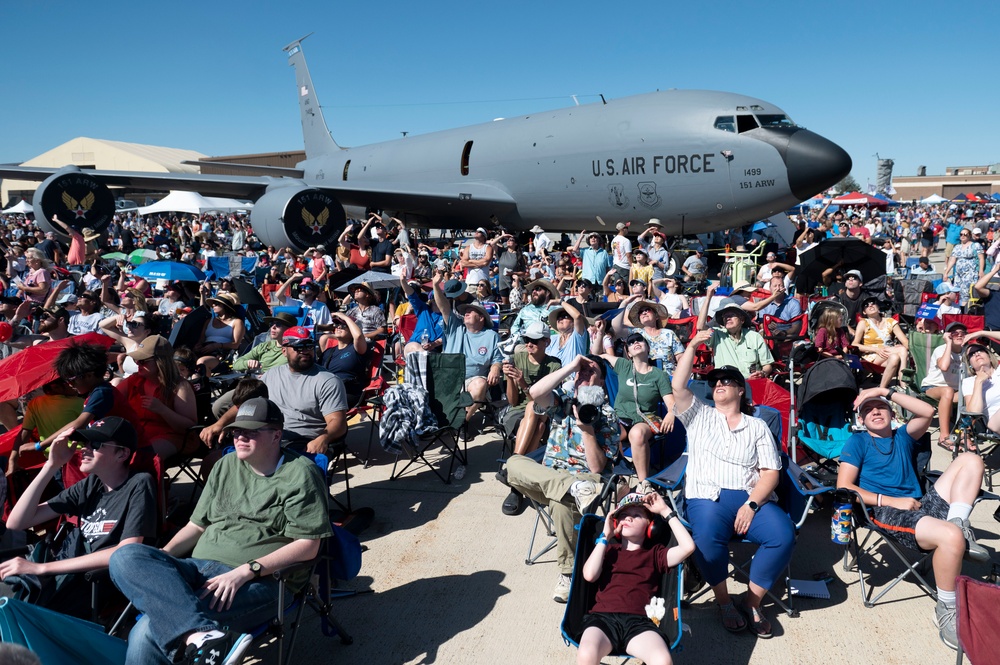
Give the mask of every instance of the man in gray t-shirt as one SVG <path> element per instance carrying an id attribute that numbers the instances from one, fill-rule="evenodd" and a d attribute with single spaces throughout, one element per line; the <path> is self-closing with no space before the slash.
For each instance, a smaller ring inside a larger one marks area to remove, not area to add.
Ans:
<path id="1" fill-rule="evenodd" d="M 282 350 L 289 363 L 271 368 L 261 377 L 268 390 L 268 398 L 279 406 L 284 418 L 284 430 L 286 444 L 293 449 L 303 449 L 311 454 L 324 453 L 333 442 L 344 437 L 347 431 L 346 414 L 348 406 L 343 382 L 334 374 L 316 365 L 316 345 L 307 329 L 297 326 L 287 329 L 282 338 Z M 213 442 L 236 417 L 237 407 L 233 406 L 215 423 L 204 430 L 200 438 L 207 443 Z"/>
<path id="2" fill-rule="evenodd" d="M 457 313 L 453 311 L 452 303 L 445 294 L 441 272 L 436 272 L 433 278 L 434 299 L 442 316 L 445 340 L 443 353 L 464 354 L 466 361 L 466 371 L 465 390 L 471 394 L 474 402 L 467 410 L 467 421 L 485 400 L 488 388 L 500 384 L 503 357 L 499 348 L 499 337 L 495 331 L 485 326 L 490 316 L 481 305 L 474 303 L 459 306 Z"/>

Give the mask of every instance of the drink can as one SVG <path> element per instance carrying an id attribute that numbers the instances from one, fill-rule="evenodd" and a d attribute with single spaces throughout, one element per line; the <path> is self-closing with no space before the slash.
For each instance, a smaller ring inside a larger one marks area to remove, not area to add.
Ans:
<path id="1" fill-rule="evenodd" d="M 849 503 L 835 503 L 833 507 L 833 513 L 831 523 L 831 539 L 833 543 L 840 545 L 846 545 L 850 543 L 851 534 L 852 505 Z"/>

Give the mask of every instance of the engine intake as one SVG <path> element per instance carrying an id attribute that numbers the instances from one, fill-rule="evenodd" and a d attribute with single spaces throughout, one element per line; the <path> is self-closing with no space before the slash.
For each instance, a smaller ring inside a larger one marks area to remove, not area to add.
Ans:
<path id="1" fill-rule="evenodd" d="M 322 244 L 328 246 L 333 245 L 346 223 L 346 213 L 339 201 L 326 191 L 302 186 L 287 186 L 271 189 L 256 201 L 251 213 L 251 221 L 254 232 L 263 243 L 277 247 L 290 246 L 299 251 Z"/>
<path id="2" fill-rule="evenodd" d="M 55 226 L 50 220 L 55 216 L 79 232 L 88 227 L 98 233 L 103 234 L 110 223 L 116 211 L 115 200 L 109 188 L 97 179 L 74 166 L 67 166 L 48 177 L 37 189 L 34 196 L 34 210 L 36 222 L 43 231 L 51 231 L 65 237 L 65 231 L 60 227 Z"/>

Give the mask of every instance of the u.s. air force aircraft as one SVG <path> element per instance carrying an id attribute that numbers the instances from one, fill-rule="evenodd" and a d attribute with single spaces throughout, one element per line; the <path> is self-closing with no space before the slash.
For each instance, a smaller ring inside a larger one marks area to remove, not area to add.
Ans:
<path id="1" fill-rule="evenodd" d="M 349 211 L 355 217 L 366 209 L 388 211 L 419 226 L 470 227 L 499 223 L 508 229 L 525 230 L 537 224 L 550 231 L 609 230 L 604 225 L 656 217 L 670 236 L 732 228 L 783 211 L 836 183 L 851 171 L 852 160 L 840 146 L 795 124 L 779 107 L 759 99 L 723 92 L 671 90 L 549 111 L 353 148 L 340 148 L 331 136 L 313 86 L 299 38 L 284 49 L 294 69 L 307 158 L 293 169 L 239 165 L 247 175 L 154 173 L 0 166 L 0 176 L 43 181 L 34 196 L 35 214 L 41 227 L 60 232 L 48 222 L 54 214 L 80 228 L 88 226 L 101 232 L 116 210 L 108 185 L 196 191 L 203 194 L 254 199 L 252 226 L 263 243 L 303 248 L 333 241 L 343 228 Z"/>

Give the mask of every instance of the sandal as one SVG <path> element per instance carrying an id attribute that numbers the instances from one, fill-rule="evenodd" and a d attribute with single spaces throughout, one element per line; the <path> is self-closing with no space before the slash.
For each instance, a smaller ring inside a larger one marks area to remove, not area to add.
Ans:
<path id="1" fill-rule="evenodd" d="M 950 437 L 948 438 L 939 438 L 937 442 L 938 446 L 950 452 L 954 453 L 956 449 L 955 446 Z"/>
<path id="2" fill-rule="evenodd" d="M 732 601 L 724 605 L 718 604 L 722 617 L 722 621 L 725 629 L 732 633 L 737 633 L 747 629 L 747 622 L 742 613 L 738 610 Z"/>
<path id="3" fill-rule="evenodd" d="M 750 608 L 744 605 L 740 609 L 746 614 L 750 631 L 754 633 L 759 638 L 766 639 L 772 637 L 772 628 L 770 623 L 763 615 L 759 608 Z"/>

